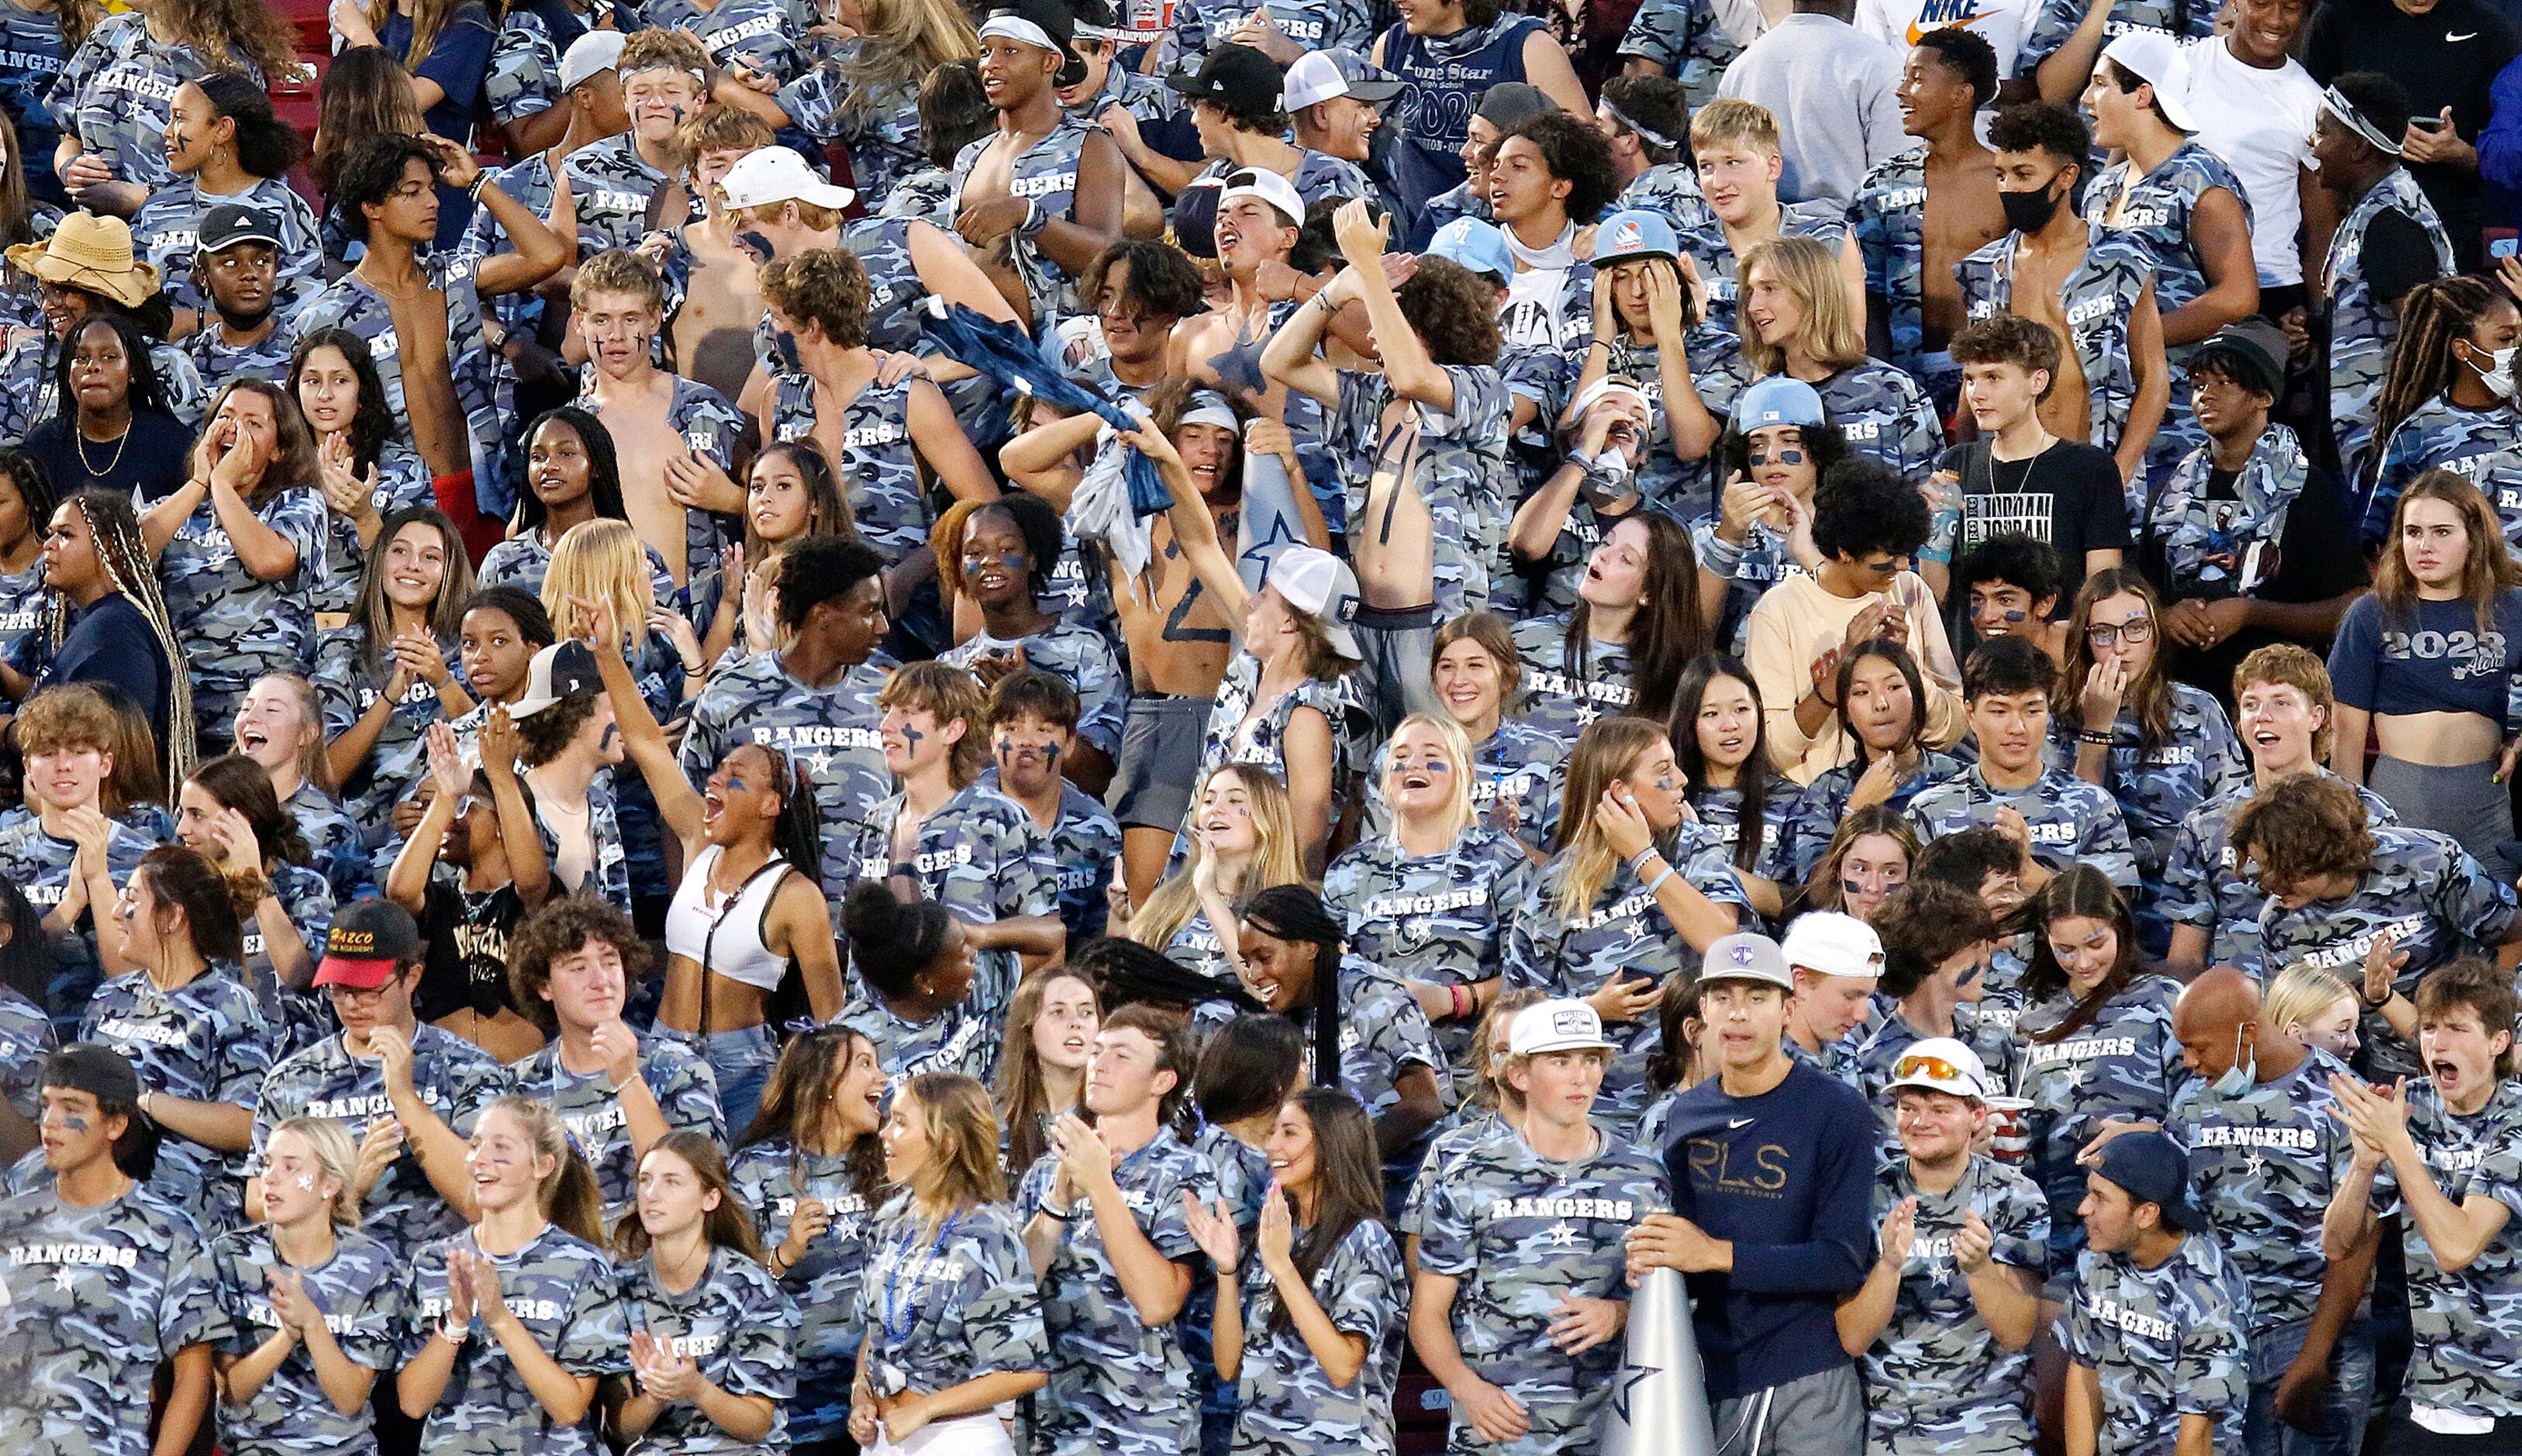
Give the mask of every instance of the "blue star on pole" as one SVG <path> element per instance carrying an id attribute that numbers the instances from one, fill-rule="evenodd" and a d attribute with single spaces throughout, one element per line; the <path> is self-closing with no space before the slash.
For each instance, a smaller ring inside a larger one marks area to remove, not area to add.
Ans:
<path id="1" fill-rule="evenodd" d="M 1293 534 L 1288 517 L 1284 513 L 1272 512 L 1269 519 L 1267 535 L 1242 552 L 1239 559 L 1253 564 L 1265 572 L 1270 561 L 1284 547 L 1304 543 Z"/>
<path id="2" fill-rule="evenodd" d="M 1616 1417 L 1625 1424 L 1631 1421 L 1632 1393 L 1636 1387 L 1653 1378 L 1664 1373 L 1661 1367 L 1633 1365 L 1623 1367 L 1620 1380 L 1613 1393 L 1613 1406 Z"/>

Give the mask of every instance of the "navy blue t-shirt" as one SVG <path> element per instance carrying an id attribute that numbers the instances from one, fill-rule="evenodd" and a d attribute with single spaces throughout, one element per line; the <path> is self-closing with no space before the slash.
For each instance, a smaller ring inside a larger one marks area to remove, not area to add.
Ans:
<path id="1" fill-rule="evenodd" d="M 413 38 L 412 19 L 399 9 L 391 14 L 379 38 L 384 49 L 404 63 L 415 78 L 436 82 L 444 94 L 441 102 L 428 110 L 424 118 L 430 132 L 463 143 L 470 143 L 474 111 L 487 76 L 496 32 L 484 6 L 468 2 L 449 15 L 436 35 L 429 52 L 414 65 L 409 56 Z"/>
<path id="2" fill-rule="evenodd" d="M 2403 714 L 2435 711 L 2478 714 L 2509 735 L 2517 726 L 2510 705 L 2522 689 L 2522 588 L 2507 588 L 2499 595 L 2488 632 L 2480 632 L 2476 610 L 2467 600 L 2413 601 L 2406 613 L 2387 612 L 2378 595 L 2364 595 L 2351 605 L 2342 621 L 2327 663 L 2339 703 L 2364 711 Z"/>
<path id="3" fill-rule="evenodd" d="M 170 686 L 166 654 L 144 615 L 122 593 L 113 591 L 76 617 L 50 662 L 35 679 L 34 690 L 69 682 L 110 682 L 147 710 L 154 732 L 162 743 L 167 730 Z"/>
<path id="4" fill-rule="evenodd" d="M 1880 1121 L 1859 1093 L 1799 1059 L 1778 1086 L 1755 1098 L 1729 1098 L 1716 1078 L 1683 1093 L 1672 1105 L 1664 1153 L 1676 1212 L 1735 1247 L 1732 1273 L 1687 1276 L 1696 1306 L 1695 1327 L 1710 1400 L 1732 1399 L 1849 1363 L 1837 1335 L 1834 1313 L 1841 1296 L 1861 1287 L 1874 1258 L 1875 1229 L 1871 1206 Z"/>

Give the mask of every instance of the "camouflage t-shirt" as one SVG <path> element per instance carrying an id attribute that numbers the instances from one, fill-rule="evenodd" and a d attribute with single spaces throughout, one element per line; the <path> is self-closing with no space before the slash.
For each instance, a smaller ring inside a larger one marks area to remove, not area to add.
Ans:
<path id="1" fill-rule="evenodd" d="M 167 613 L 192 674 L 195 720 L 201 725 L 226 726 L 253 681 L 272 673 L 307 674 L 313 669 L 315 649 L 314 593 L 325 573 L 326 512 L 321 493 L 307 487 L 276 491 L 250 503 L 257 521 L 281 537 L 296 554 L 296 566 L 277 582 L 258 579 L 240 557 L 212 503 L 207 496 L 179 526 L 160 556 L 159 571 Z"/>
<path id="2" fill-rule="evenodd" d="M 2510 1217 L 2474 1259 L 2458 1270 L 2447 1269 L 2405 1207 L 2395 1167 L 2385 1160 L 2373 1180 L 2373 1206 L 2378 1216 L 2400 1215 L 2415 1346 L 2407 1389 L 2412 1400 L 2464 1415 L 2508 1418 L 2522 1414 L 2510 1375 L 2522 1353 L 2522 1223 Z M 2510 1210 L 2522 1209 L 2522 1084 L 2500 1079 L 2488 1105 L 2468 1117 L 2452 1113 L 2430 1078 L 2418 1078 L 2407 1086 L 2407 1131 L 2442 1193 L 2456 1205 L 2475 1196 L 2490 1197 Z"/>
<path id="3" fill-rule="evenodd" d="M 1332 1386 L 1320 1360 L 1293 1326 L 1272 1327 L 1280 1300 L 1275 1283 L 1257 1256 L 1248 1254 L 1242 1276 L 1244 1335 L 1236 1451 L 1250 1456 L 1277 1456 L 1281 1453 L 1341 1451 L 1387 1453 L 1394 1449 L 1393 1407 L 1408 1313 L 1407 1276 L 1396 1240 L 1381 1221 L 1367 1220 L 1352 1225 L 1307 1284 L 1312 1294 L 1336 1331 L 1366 1341 L 1361 1373 L 1344 1387 Z"/>
<path id="4" fill-rule="evenodd" d="M 41 1075 L 46 1057 L 59 1046 L 55 1027 L 43 1010 L 10 987 L 0 986 L 0 1097 L 23 1117 L 34 1122 L 40 1115 Z"/>
<path id="5" fill-rule="evenodd" d="M 2065 1020 L 2072 1009 L 2064 995 L 2024 1010 L 2017 1022 L 2018 1034 L 2027 1042 L 2015 1091 L 2032 1103 L 2024 1115 L 2031 1133 L 2031 1154 L 2026 1169 L 2050 1199 L 2053 1265 L 2060 1267 L 2082 1245 L 2083 1228 L 2077 1211 L 2084 1193 L 2087 1169 L 2077 1156 L 2107 1119 L 2162 1124 L 2188 1074 L 2171 1021 L 2179 984 L 2160 975 L 2141 974 L 2094 1013 L 2079 1030 L 2050 1042 L 2039 1036 Z"/>
<path id="6" fill-rule="evenodd" d="M 872 1388 L 887 1393 L 939 1391 L 984 1376 L 1047 1371 L 1051 1361 L 1043 1312 L 1015 1209 L 1007 1203 L 985 1203 L 959 1210 L 933 1228 L 918 1214 L 908 1193 L 895 1196 L 875 1217 L 868 1243 L 870 1256 L 853 1312 L 866 1334 L 861 1354 Z"/>
<path id="7" fill-rule="evenodd" d="M 270 1275 L 284 1269 L 296 1274 L 345 1355 L 355 1365 L 390 1380 L 397 1362 L 397 1343 L 406 1321 L 403 1273 L 397 1252 L 357 1230 L 336 1229 L 334 1254 L 318 1267 L 288 1266 L 275 1251 L 270 1227 L 258 1224 L 230 1233 L 213 1242 L 209 1252 L 221 1318 L 214 1339 L 222 1353 L 244 1357 L 263 1345 L 281 1328 L 270 1303 Z M 305 1456 L 311 1452 L 360 1453 L 377 1449 L 371 1416 L 365 1411 L 345 1417 L 325 1392 L 303 1339 L 290 1350 L 249 1402 L 219 1405 L 219 1449 L 234 1456 Z"/>
<path id="8" fill-rule="evenodd" d="M 2009 1350 L 1995 1339 L 1981 1316 L 1952 1249 L 1967 1213 L 1976 1212 L 1992 1235 L 1991 1261 L 2030 1273 L 2037 1285 L 2047 1267 L 2050 1216 L 2047 1201 L 2023 1173 L 1984 1156 L 1972 1155 L 1957 1185 L 1938 1195 L 1922 1192 L 1905 1152 L 1891 1158 L 1877 1173 L 1873 1212 L 1877 1224 L 1902 1198 L 1917 1198 L 1913 1244 L 1902 1270 L 1891 1320 L 1860 1359 L 1868 1396 L 1866 1448 L 1874 1456 L 2011 1456 L 2032 1446 L 2031 1361 L 2028 1351 Z"/>
<path id="9" fill-rule="evenodd" d="M 630 1208 L 636 1191 L 637 1159 L 626 1112 L 606 1069 L 578 1073 L 561 1064 L 561 1043 L 557 1039 L 513 1067 L 517 1090 L 546 1104 L 559 1117 L 593 1171 L 604 1201 L 604 1215 L 607 1225 Z M 727 1137 L 712 1065 L 679 1042 L 651 1035 L 639 1035 L 638 1075 L 656 1101 L 670 1130 L 697 1132 L 722 1145 Z"/>
<path id="10" fill-rule="evenodd" d="M 1524 901 L 1529 862 L 1514 839 L 1474 824 L 1449 849 L 1434 855 L 1411 856 L 1389 834 L 1362 840 L 1332 863 L 1324 879 L 1322 897 L 1326 908 L 1345 921 L 1349 954 L 1375 963 L 1400 980 L 1468 987 L 1500 975 L 1508 931 Z M 1436 1022 L 1432 1032 L 1449 1065 L 1454 1096 L 1467 1092 L 1471 1080 L 1467 1060 L 1475 1017 L 1459 1017 Z"/>
<path id="11" fill-rule="evenodd" d="M 697 1456 L 743 1456 L 787 1449 L 786 1407 L 795 1390 L 794 1338 L 799 1324 L 799 1309 L 765 1267 L 732 1246 L 713 1246 L 700 1280 L 679 1294 L 667 1290 L 657 1277 L 652 1252 L 617 1266 L 615 1271 L 630 1332 L 645 1331 L 667 1355 L 695 1362 L 703 1379 L 737 1398 L 766 1397 L 771 1402 L 771 1427 L 761 1442 L 740 1442 L 690 1402 L 666 1403 L 642 1439 L 661 1449 Z"/>
<path id="12" fill-rule="evenodd" d="M 1027 811 L 1004 794 L 975 782 L 960 789 L 920 822 L 911 872 L 923 893 L 974 925 L 1021 916 L 1057 915 L 1057 873 L 1044 837 Z M 1023 969 L 1015 950 L 993 947 L 976 953 L 977 973 L 967 1000 L 975 1014 L 994 1024 L 1002 1017 Z M 906 801 L 898 795 L 875 807 L 851 852 L 861 878 L 882 880 L 893 874 L 892 833 Z M 996 1067 L 996 1045 L 988 1047 L 984 1066 Z"/>
<path id="13" fill-rule="evenodd" d="M 2294 1070 L 2228 1098 L 2204 1079 L 2191 1079 L 2174 1098 L 2165 1130 L 2188 1151 L 2195 1200 L 2207 1213 L 2215 1235 L 2251 1292 L 2252 1317 L 2246 1331 L 2255 1338 L 2311 1319 L 2328 1266 L 2319 1230 L 2325 1210 L 2353 1156 L 2352 1145 L 2328 1079 L 2349 1069 L 2339 1059 L 2314 1047 Z"/>
<path id="14" fill-rule="evenodd" d="M 796 1443 L 830 1439 L 842 1433 L 849 1416 L 849 1382 L 863 1328 L 857 1315 L 859 1286 L 867 1253 L 868 1200 L 856 1190 L 846 1153 L 799 1155 L 791 1139 L 777 1136 L 740 1148 L 730 1159 L 729 1180 L 736 1202 L 747 1211 L 768 1249 L 783 1242 L 800 1197 L 821 1200 L 830 1216 L 828 1225 L 779 1282 L 799 1311 L 800 1321 L 793 1333 L 795 1394 L 787 1403 L 787 1434 Z"/>
<path id="15" fill-rule="evenodd" d="M 2184 1235 L 2175 1253 L 2154 1269 L 2143 1268 L 2126 1254 L 2085 1250 L 2078 1258 L 2068 1309 L 2058 1325 L 2060 1341 L 2073 1364 L 2097 1371 L 2101 1383 L 2098 1448 L 2126 1456 L 2174 1456 L 2183 1416 L 2207 1417 L 2216 1449 L 2240 1450 L 2249 1381 L 2245 1334 L 2251 1297 L 2240 1277 L 2211 1235 Z"/>
<path id="16" fill-rule="evenodd" d="M 214 964 L 181 986 L 163 992 L 144 970 L 109 978 L 98 988 L 82 1019 L 79 1040 L 103 1042 L 131 1062 L 142 1088 L 163 1096 L 256 1109 L 265 1076 L 271 1071 L 275 1037 L 255 996 L 231 965 Z M 223 1153 L 165 1128 L 150 1184 L 168 1199 L 189 1211 L 206 1234 L 214 1234 L 243 1222 L 244 1153 Z"/>
<path id="17" fill-rule="evenodd" d="M 1973 765 L 1954 778 L 1920 791 L 1910 802 L 1907 815 L 1923 843 L 1973 827 L 1994 826 L 1999 809 L 2013 807 L 2028 826 L 2034 859 L 2055 872 L 2081 862 L 2102 869 L 2116 886 L 2132 891 L 2137 883 L 2135 857 L 2120 807 L 2106 790 L 2048 767 L 2034 782 L 2020 790 L 2000 790 L 1987 783 L 1981 766 Z"/>
<path id="18" fill-rule="evenodd" d="M 513 1254 L 490 1254 L 503 1304 L 560 1368 L 575 1377 L 622 1375 L 630 1372 L 628 1316 L 611 1260 L 603 1251 L 550 1225 Z M 433 1456 L 509 1456 L 528 1451 L 543 1456 L 600 1456 L 594 1408 L 576 1424 L 561 1424 L 537 1398 L 495 1339 L 490 1337 L 477 1307 L 468 1341 L 459 1349 L 438 1403 L 427 1414 L 421 1444 Z M 470 1231 L 421 1247 L 412 1262 L 406 1286 L 410 1312 L 398 1352 L 406 1365 L 435 1339 L 448 1312 L 446 1271 L 450 1252 L 482 1253 Z"/>

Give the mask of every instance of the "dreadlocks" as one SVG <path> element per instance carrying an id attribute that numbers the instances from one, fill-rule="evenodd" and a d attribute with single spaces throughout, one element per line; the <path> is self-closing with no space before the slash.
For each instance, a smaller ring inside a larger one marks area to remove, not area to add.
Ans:
<path id="1" fill-rule="evenodd" d="M 2384 441 L 2417 408 L 2447 391 L 2456 376 L 2452 342 L 2469 337 L 2483 318 L 2506 296 L 2476 277 L 2457 276 L 2419 284 L 2405 298 L 2401 310 L 2401 327 L 2375 408 L 2375 440 Z"/>
<path id="2" fill-rule="evenodd" d="M 90 488 L 75 493 L 64 503 L 77 509 L 90 530 L 101 566 L 110 582 L 143 614 L 165 656 L 169 690 L 168 725 L 164 742 L 160 745 L 167 783 L 179 784 L 191 776 L 197 757 L 192 691 L 186 656 L 176 637 L 135 510 L 127 496 L 112 491 Z M 52 592 L 48 602 L 47 640 L 57 650 L 67 630 L 68 616 L 62 596 Z"/>

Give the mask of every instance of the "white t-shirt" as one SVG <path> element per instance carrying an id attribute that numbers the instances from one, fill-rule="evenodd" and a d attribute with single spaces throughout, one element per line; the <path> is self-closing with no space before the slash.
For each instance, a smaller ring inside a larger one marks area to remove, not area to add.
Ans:
<path id="1" fill-rule="evenodd" d="M 2279 69 L 2262 70 L 2235 59 L 2223 37 L 2209 37 L 2186 48 L 2190 78 L 2186 99 L 2200 129 L 2194 140 L 2225 161 L 2240 178 L 2252 211 L 2252 247 L 2262 287 L 2299 284 L 2304 280 L 2297 236 L 2302 221 L 2298 175 L 2310 160 L 2310 143 L 2323 91 L 2299 63 L 2289 59 Z"/>
<path id="2" fill-rule="evenodd" d="M 2038 0 L 1858 0 L 1853 23 L 1858 30 L 1886 41 L 1905 56 L 1924 32 L 1940 27 L 1967 28 L 1988 42 L 1994 53 L 2000 79 L 2014 75 L 2019 51 L 2039 10 Z"/>

